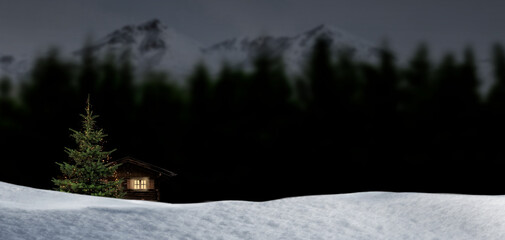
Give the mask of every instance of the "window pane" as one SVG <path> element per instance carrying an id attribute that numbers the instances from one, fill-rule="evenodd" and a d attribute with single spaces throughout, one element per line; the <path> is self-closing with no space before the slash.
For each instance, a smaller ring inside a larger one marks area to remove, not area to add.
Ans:
<path id="1" fill-rule="evenodd" d="M 147 181 L 149 180 L 145 179 L 136 179 L 134 180 L 133 181 L 133 189 L 147 189 Z"/>

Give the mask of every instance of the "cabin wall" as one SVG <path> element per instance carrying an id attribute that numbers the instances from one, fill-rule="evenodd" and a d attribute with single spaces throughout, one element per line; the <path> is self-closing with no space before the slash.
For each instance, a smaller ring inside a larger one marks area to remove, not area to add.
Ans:
<path id="1" fill-rule="evenodd" d="M 123 186 L 126 192 L 125 199 L 149 200 L 154 201 L 160 201 L 159 180 L 159 175 L 145 169 L 139 166 L 130 163 L 126 163 L 117 168 L 117 176 L 124 179 Z M 147 189 L 143 190 L 136 190 L 132 189 L 133 187 L 135 177 L 136 178 L 144 178 L 146 177 L 150 180 L 147 183 Z"/>

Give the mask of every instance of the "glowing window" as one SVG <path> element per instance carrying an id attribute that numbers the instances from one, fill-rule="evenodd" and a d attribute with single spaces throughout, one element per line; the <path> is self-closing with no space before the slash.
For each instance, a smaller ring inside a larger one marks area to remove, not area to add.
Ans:
<path id="1" fill-rule="evenodd" d="M 143 190 L 147 189 L 147 179 L 134 179 L 133 184 L 133 189 L 138 190 Z"/>

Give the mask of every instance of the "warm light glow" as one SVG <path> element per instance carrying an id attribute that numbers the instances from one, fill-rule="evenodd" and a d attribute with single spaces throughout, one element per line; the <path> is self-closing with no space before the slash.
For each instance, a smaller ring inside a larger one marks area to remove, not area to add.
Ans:
<path id="1" fill-rule="evenodd" d="M 141 178 L 143 179 L 132 179 L 133 181 L 133 189 L 138 190 L 146 190 L 147 188 L 147 180 L 149 179 L 145 178 Z"/>

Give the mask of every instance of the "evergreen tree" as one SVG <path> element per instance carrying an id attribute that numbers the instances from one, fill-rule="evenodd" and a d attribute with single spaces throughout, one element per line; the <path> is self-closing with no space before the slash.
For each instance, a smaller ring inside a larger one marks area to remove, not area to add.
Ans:
<path id="1" fill-rule="evenodd" d="M 79 113 L 78 100 L 74 85 L 75 65 L 61 57 L 57 49 L 52 49 L 35 60 L 30 72 L 19 86 L 18 98 L 21 104 L 20 109 L 22 114 L 19 123 L 23 130 L 19 134 L 23 139 L 20 146 L 31 149 L 33 151 L 24 152 L 24 158 L 34 160 L 28 160 L 31 168 L 25 170 L 27 174 L 36 179 L 45 179 L 34 181 L 31 187 L 48 188 L 53 186 L 50 176 L 54 176 L 58 173 L 58 169 L 53 160 L 40 159 L 38 156 L 52 156 L 56 159 L 64 159 L 66 156 L 64 152 L 50 146 L 67 146 L 71 143 L 68 137 L 68 127 L 75 128 L 79 121 L 77 112 Z"/>
<path id="2" fill-rule="evenodd" d="M 334 63 L 331 54 L 331 47 L 329 41 L 323 38 L 318 39 L 313 47 L 312 53 L 309 58 L 307 67 L 306 74 L 310 82 L 311 96 L 312 100 L 310 105 L 313 111 L 316 111 L 320 115 L 327 115 L 334 114 L 333 110 L 335 106 L 337 91 L 337 83 L 335 79 Z"/>
<path id="3" fill-rule="evenodd" d="M 193 73 L 189 78 L 189 88 L 190 100 L 189 105 L 190 117 L 194 120 L 198 122 L 205 122 L 209 115 L 210 106 L 210 102 L 212 98 L 212 92 L 213 88 L 210 77 L 209 73 L 206 66 L 202 63 L 199 63 L 195 68 Z"/>
<path id="4" fill-rule="evenodd" d="M 488 151 L 493 153 L 491 156 L 495 162 L 502 162 L 505 157 L 505 153 L 503 151 L 503 141 L 497 141 L 497 139 L 502 139 L 502 137 L 505 132 L 505 127 L 503 123 L 505 122 L 505 48 L 501 45 L 497 44 L 493 48 L 492 54 L 493 58 L 494 83 L 486 100 L 487 114 L 488 124 L 486 124 L 488 139 L 487 138 Z"/>
<path id="5" fill-rule="evenodd" d="M 4 128 L 13 127 L 15 124 L 14 117 L 16 114 L 16 104 L 11 96 L 12 88 L 12 83 L 8 77 L 2 77 L 0 80 L 0 129 Z"/>
<path id="6" fill-rule="evenodd" d="M 135 119 L 133 126 L 143 126 L 134 128 L 135 132 L 129 134 L 136 136 L 134 139 L 129 136 L 124 137 L 130 140 L 120 144 L 124 150 L 124 145 L 129 146 L 128 155 L 132 155 L 147 159 L 151 159 L 151 163 L 168 168 L 174 166 L 166 164 L 174 163 L 179 156 L 174 154 L 180 154 L 174 149 L 178 149 L 185 144 L 180 140 L 184 135 L 186 130 L 183 112 L 185 108 L 182 90 L 174 83 L 169 81 L 171 80 L 167 74 L 160 72 L 147 73 L 138 89 L 139 99 L 139 104 L 134 115 Z M 170 159 L 170 161 L 165 161 L 165 159 Z M 170 146 L 169 150 L 166 146 Z"/>
<path id="7" fill-rule="evenodd" d="M 403 77 L 399 85 L 399 107 L 401 129 L 400 130 L 404 148 L 403 154 L 408 155 L 407 159 L 413 159 L 418 160 L 423 156 L 428 156 L 428 151 L 424 150 L 429 143 L 429 139 L 434 135 L 433 130 L 433 126 L 437 120 L 435 114 L 431 113 L 436 104 L 433 100 L 433 90 L 434 66 L 430 61 L 430 56 L 427 44 L 421 44 L 418 48 L 410 60 L 408 65 L 403 71 Z"/>
<path id="8" fill-rule="evenodd" d="M 88 41 L 83 47 L 80 53 L 80 61 L 78 66 L 77 83 L 77 92 L 79 99 L 83 99 L 89 94 L 97 94 L 98 87 L 100 75 L 99 68 L 98 58 L 94 56 L 93 49 L 91 42 L 92 41 Z"/>
<path id="9" fill-rule="evenodd" d="M 102 129 L 96 129 L 95 120 L 98 116 L 94 116 L 91 110 L 90 102 L 88 97 L 86 109 L 86 115 L 80 115 L 84 118 L 81 132 L 71 129 L 73 137 L 79 148 L 75 149 L 66 148 L 66 152 L 71 160 L 70 162 L 58 163 L 64 179 L 53 179 L 53 182 L 60 191 L 108 197 L 116 197 L 120 198 L 124 196 L 121 186 L 122 180 L 117 178 L 116 170 L 120 165 L 114 165 L 108 162 L 110 155 L 115 149 L 111 151 L 104 151 L 102 146 L 103 138 L 107 136 Z"/>
<path id="10" fill-rule="evenodd" d="M 212 98 L 214 87 L 207 69 L 203 63 L 199 63 L 195 68 L 188 80 L 189 85 L 188 88 L 189 97 L 187 107 L 188 124 L 189 128 L 185 139 L 189 144 L 185 145 L 190 148 L 186 151 L 191 152 L 189 156 L 194 161 L 198 162 L 207 156 L 212 154 L 213 150 L 214 136 L 211 135 L 211 130 L 213 126 L 211 122 L 213 118 L 212 110 L 213 110 Z M 203 170 L 212 167 L 210 162 L 204 162 L 198 164 L 203 172 L 208 172 L 208 170 Z M 198 149 L 201 151 L 193 151 L 190 149 Z"/>
<path id="11" fill-rule="evenodd" d="M 316 148 L 321 155 L 330 154 L 323 151 L 335 148 L 335 139 L 337 127 L 340 123 L 339 113 L 337 107 L 339 98 L 338 91 L 338 83 L 336 79 L 335 65 L 331 53 L 332 48 L 329 41 L 324 38 L 319 38 L 315 43 L 309 56 L 304 75 L 308 82 L 309 92 L 307 108 L 308 112 L 307 116 L 308 130 L 309 135 L 306 139 L 318 139 L 319 143 L 313 145 L 320 145 Z"/>
<path id="12" fill-rule="evenodd" d="M 505 115 L 503 111 L 505 108 L 505 49 L 500 45 L 498 44 L 493 47 L 493 63 L 494 83 L 487 98 L 487 102 L 491 111 L 499 114 L 504 116 L 503 118 L 505 119 Z"/>

